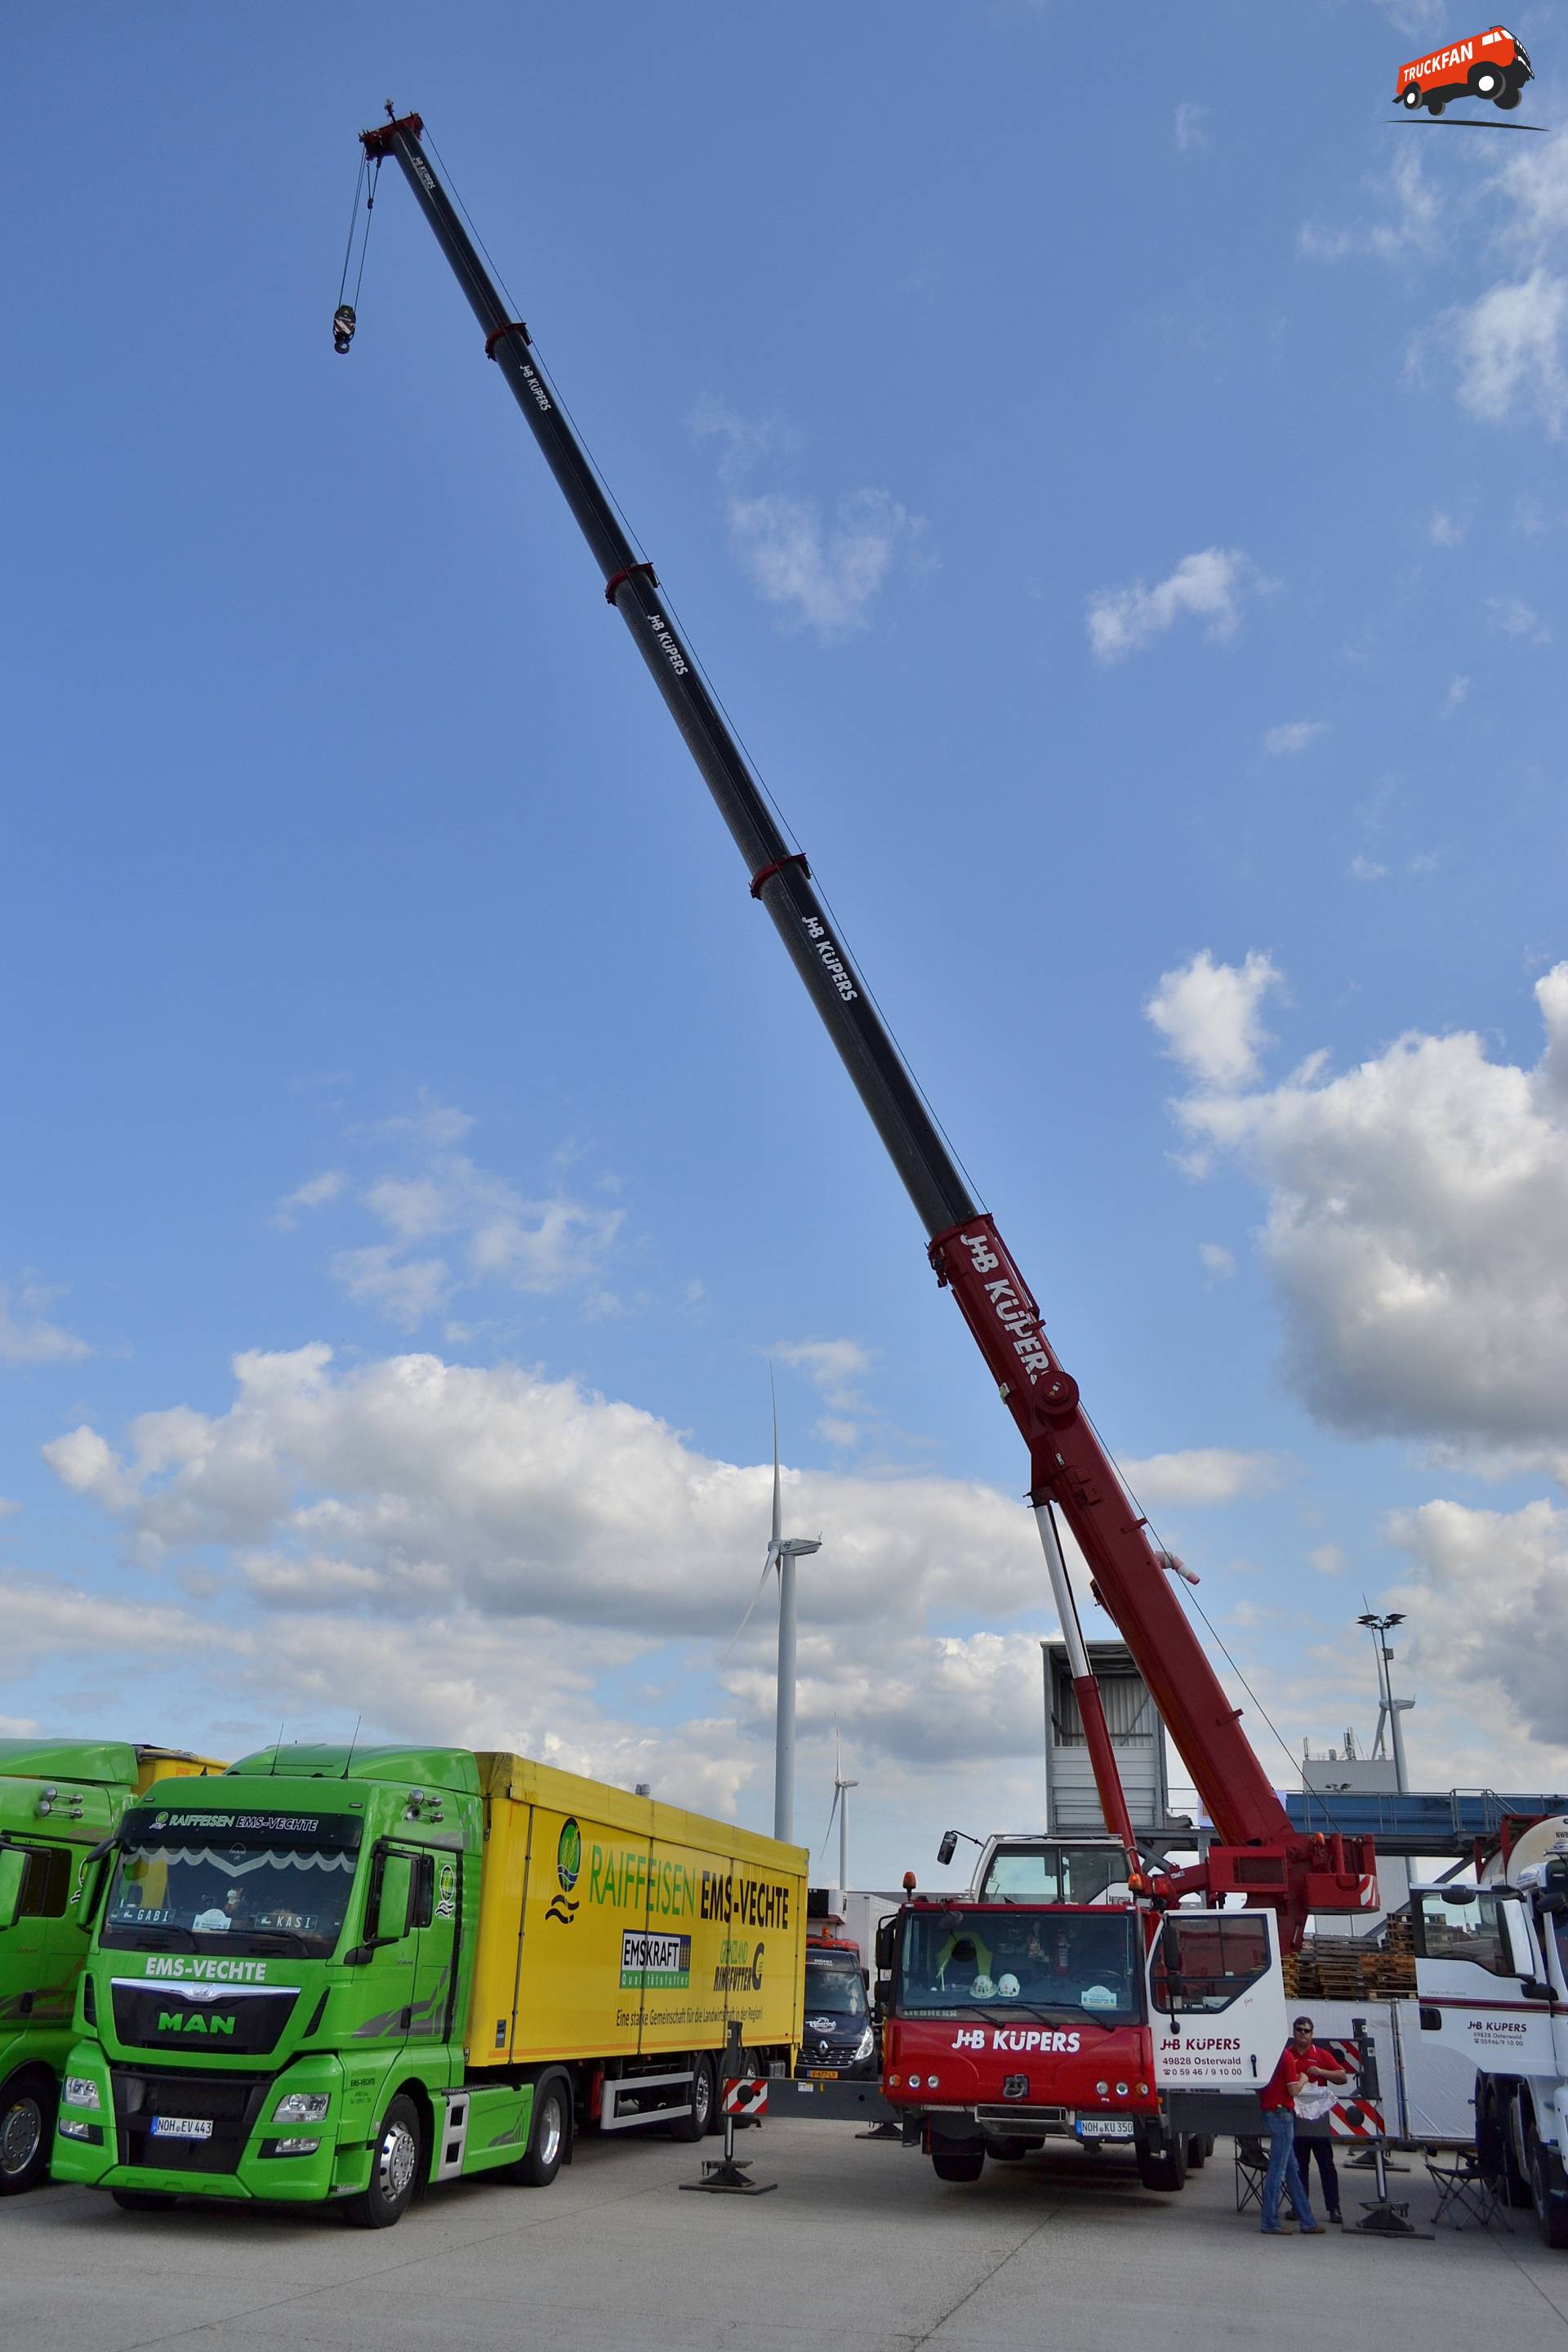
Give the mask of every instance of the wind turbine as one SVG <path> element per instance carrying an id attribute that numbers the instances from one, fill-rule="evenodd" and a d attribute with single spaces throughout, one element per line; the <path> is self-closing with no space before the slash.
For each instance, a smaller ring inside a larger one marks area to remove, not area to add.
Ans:
<path id="1" fill-rule="evenodd" d="M 772 1571 L 776 1568 L 779 1579 L 780 1613 L 779 1618 L 775 1750 L 774 1838 L 793 1843 L 795 1727 L 796 1642 L 795 1560 L 821 1549 L 821 1540 L 782 1537 L 782 1507 L 776 1391 L 773 1393 L 773 1469 L 771 1532 L 759 1586 L 730 1648 L 737 1643 Z"/>
<path id="2" fill-rule="evenodd" d="M 824 1850 L 831 1834 L 836 1813 L 839 1822 L 839 1873 L 837 1885 L 841 1897 L 848 1885 L 847 1864 L 847 1791 L 859 1786 L 858 1780 L 842 1776 L 840 1738 L 836 1727 L 836 1766 L 834 1782 L 834 1800 L 823 1842 Z"/>

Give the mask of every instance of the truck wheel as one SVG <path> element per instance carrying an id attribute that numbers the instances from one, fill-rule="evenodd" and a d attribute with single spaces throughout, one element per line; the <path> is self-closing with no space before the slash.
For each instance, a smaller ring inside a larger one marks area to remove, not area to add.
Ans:
<path id="1" fill-rule="evenodd" d="M 1530 2173 L 1530 2147 L 1534 2136 L 1533 2121 L 1527 2093 L 1521 2085 L 1500 2101 L 1501 2126 L 1504 2158 L 1504 2182 L 1507 2204 L 1514 2210 L 1526 2210 L 1533 2202 Z"/>
<path id="2" fill-rule="evenodd" d="M 1429 113 L 1435 120 L 1445 112 L 1447 100 L 1434 94 L 1426 99 L 1426 103 Z"/>
<path id="3" fill-rule="evenodd" d="M 991 2159 L 1013 2163 L 1022 2161 L 1029 2151 L 1030 2143 L 1022 2137 L 990 2138 L 985 2144 L 985 2153 Z"/>
<path id="4" fill-rule="evenodd" d="M 1406 110 L 1414 111 L 1419 108 L 1422 102 L 1421 93 L 1417 84 L 1412 83 L 1404 90 L 1402 101 Z"/>
<path id="5" fill-rule="evenodd" d="M 1548 2248 L 1560 2251 L 1568 2249 L 1568 2193 L 1556 2184 L 1562 2179 L 1562 2167 L 1554 2150 L 1542 2143 L 1531 2126 L 1528 2141 L 1531 2195 L 1542 2241 Z"/>
<path id="6" fill-rule="evenodd" d="M 367 2189 L 345 2202 L 345 2215 L 351 2225 L 370 2230 L 391 2226 L 401 2219 L 419 2182 L 423 2169 L 424 2133 L 419 2113 L 408 2096 L 400 2094 L 391 2101 L 380 2126 L 372 2152 L 372 2177 Z"/>
<path id="7" fill-rule="evenodd" d="M 165 2192 L 139 2191 L 116 2188 L 110 2192 L 113 2202 L 123 2210 L 142 2213 L 173 2210 L 177 2200 L 174 2194 Z"/>
<path id="8" fill-rule="evenodd" d="M 671 2138 L 682 2142 L 695 2142 L 705 2137 L 710 2129 L 717 2102 L 713 2060 L 699 2054 L 694 2060 L 690 2095 L 690 2113 L 673 2121 L 669 2128 Z"/>
<path id="9" fill-rule="evenodd" d="M 1188 2137 L 1186 2142 L 1186 2163 L 1188 2171 L 1192 2172 L 1203 2168 L 1209 2152 L 1207 2142 L 1205 2136 L 1194 2134 Z"/>
<path id="10" fill-rule="evenodd" d="M 1500 89 L 1507 86 L 1501 68 L 1494 65 L 1483 63 L 1473 69 L 1470 79 L 1471 91 L 1478 97 L 1486 100 L 1494 100 Z"/>
<path id="11" fill-rule="evenodd" d="M 1177 2193 L 1184 2187 L 1188 2168 L 1185 2140 L 1179 2137 L 1169 2147 L 1157 2152 L 1142 2147 L 1137 2147 L 1136 2159 L 1140 2181 L 1145 2189 L 1162 2192 Z"/>
<path id="12" fill-rule="evenodd" d="M 0 2091 L 0 2195 L 20 2194 L 37 2186 L 47 2178 L 58 2095 L 52 2080 L 44 2074 L 18 2074 Z"/>
<path id="13" fill-rule="evenodd" d="M 1520 105 L 1522 96 L 1522 87 L 1516 83 L 1510 83 L 1498 94 L 1494 101 L 1500 110 L 1511 110 Z"/>
<path id="14" fill-rule="evenodd" d="M 987 2150 L 982 2139 L 955 2140 L 933 2137 L 931 2148 L 931 2159 L 937 2178 L 944 2181 L 967 2183 L 978 2180 L 982 2174 Z"/>
<path id="15" fill-rule="evenodd" d="M 556 2074 L 544 2077 L 536 2088 L 528 2148 L 524 2156 L 507 2170 L 507 2177 L 519 2185 L 531 2188 L 547 2186 L 554 2180 L 563 2160 L 570 2127 L 571 2093 L 565 2079 Z"/>

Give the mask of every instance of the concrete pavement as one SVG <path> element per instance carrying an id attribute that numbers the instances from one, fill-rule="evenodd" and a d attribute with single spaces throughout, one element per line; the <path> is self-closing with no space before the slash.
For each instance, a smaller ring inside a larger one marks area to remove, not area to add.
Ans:
<path id="1" fill-rule="evenodd" d="M 916 2152 L 857 2140 L 850 2126 L 791 2121 L 742 2136 L 741 2151 L 777 2192 L 745 2201 L 677 2193 L 697 2173 L 700 2150 L 653 2139 L 588 2141 L 549 2190 L 463 2183 L 429 2192 L 392 2231 L 362 2235 L 327 2210 L 291 2213 L 186 2202 L 169 2214 L 131 2215 L 88 2191 L 57 2187 L 0 2205 L 0 2342 L 7 2352 L 282 2352 L 331 2346 L 340 2352 L 468 2352 L 565 2343 L 583 2352 L 975 2352 L 1042 2345 L 1077 2352 L 1126 2352 L 1132 2342 L 1184 2352 L 1265 2344 L 1274 2352 L 1506 2343 L 1510 2352 L 1568 2351 L 1568 2256 L 1546 2252 L 1528 2214 L 1514 2215 L 1515 2233 L 1442 2231 L 1432 2243 L 1384 2244 L 1334 2232 L 1323 2240 L 1261 2240 L 1254 2214 L 1236 2215 L 1228 2142 L 1177 2198 L 1143 2192 L 1124 2160 L 1063 2153 L 987 2168 L 976 2186 L 942 2186 Z M 1425 2224 L 1433 2197 L 1419 2164 L 1394 2185 Z M 1346 2211 L 1353 2214 L 1363 2183 L 1348 2175 Z"/>

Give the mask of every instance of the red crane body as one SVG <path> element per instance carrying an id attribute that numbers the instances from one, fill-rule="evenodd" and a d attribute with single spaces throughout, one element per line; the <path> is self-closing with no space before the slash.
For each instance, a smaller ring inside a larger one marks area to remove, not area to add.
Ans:
<path id="1" fill-rule="evenodd" d="M 1046 1339 L 1037 1304 L 990 1218 L 973 1200 L 815 891 L 807 860 L 782 836 L 745 759 L 663 605 L 654 568 L 639 558 L 532 357 L 528 328 L 508 312 L 421 144 L 422 120 L 411 114 L 361 134 L 369 159 L 395 158 L 481 324 L 485 352 L 503 374 L 602 570 L 605 597 L 625 621 L 744 858 L 752 892 L 770 915 L 922 1220 L 937 1279 L 952 1293 L 1029 1451 L 1029 1481 L 1105 1819 L 1131 1855 L 1135 1845 L 1097 1685 L 1089 1668 L 1052 1515 L 1062 1515 L 1089 1565 L 1097 1595 L 1127 1643 L 1220 1836 L 1203 1867 L 1163 1883 L 1167 1892 L 1240 1893 L 1279 1912 L 1286 1936 L 1299 1937 L 1310 1910 L 1363 1912 L 1376 1901 L 1371 1842 L 1295 1832 L 1176 1597 L 1166 1563 L 1080 1406 L 1078 1386 Z"/>

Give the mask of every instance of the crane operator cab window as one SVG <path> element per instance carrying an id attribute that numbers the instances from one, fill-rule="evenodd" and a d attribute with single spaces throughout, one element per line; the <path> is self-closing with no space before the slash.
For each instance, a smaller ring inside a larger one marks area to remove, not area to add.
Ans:
<path id="1" fill-rule="evenodd" d="M 957 2015 L 978 2009 L 989 2017 L 1098 2018 L 1108 2023 L 1132 2021 L 1140 2013 L 1133 1946 L 1135 1919 L 1127 1912 L 1016 1912 L 947 1908 L 905 1916 L 900 2013 Z"/>
<path id="2" fill-rule="evenodd" d="M 1109 1888 L 1124 1886 L 1128 1866 L 1124 1851 L 1107 1843 L 1078 1845 L 1051 1841 L 1036 1843 L 998 1846 L 986 1870 L 982 1894 L 984 1900 L 1014 1899 L 1037 1904 L 1088 1905 L 1102 1897 Z"/>

